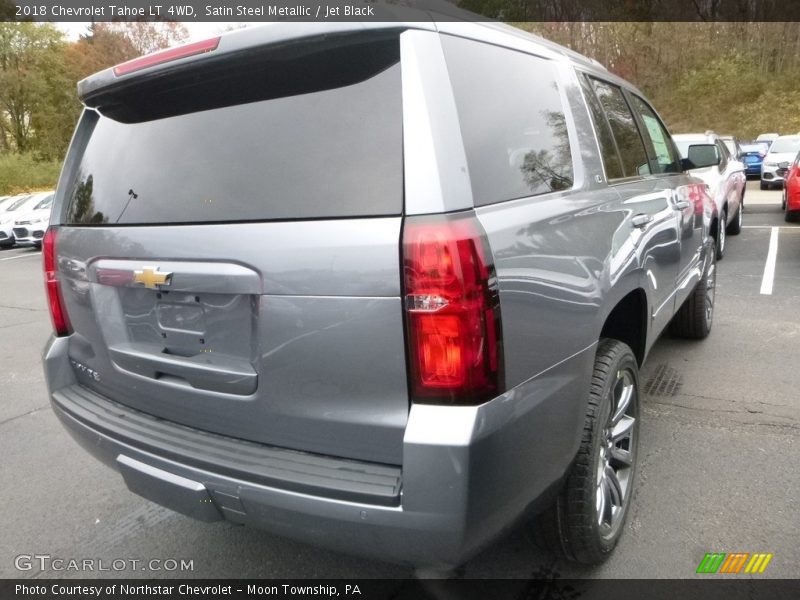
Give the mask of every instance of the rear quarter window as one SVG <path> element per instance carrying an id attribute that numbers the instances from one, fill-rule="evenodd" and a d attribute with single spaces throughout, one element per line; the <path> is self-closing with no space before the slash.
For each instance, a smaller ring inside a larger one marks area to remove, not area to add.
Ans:
<path id="1" fill-rule="evenodd" d="M 442 43 L 456 103 L 469 169 L 475 205 L 483 205 L 572 188 L 573 183 L 573 166 L 565 115 L 554 66 L 548 59 L 486 44 L 449 36 L 442 36 Z"/>

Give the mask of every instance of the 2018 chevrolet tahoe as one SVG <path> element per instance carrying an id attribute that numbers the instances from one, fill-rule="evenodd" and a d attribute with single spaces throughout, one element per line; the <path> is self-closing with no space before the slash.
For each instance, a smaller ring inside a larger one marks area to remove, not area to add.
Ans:
<path id="1" fill-rule="evenodd" d="M 229 520 L 342 551 L 426 566 L 457 566 L 527 515 L 537 514 L 539 534 L 566 557 L 589 564 L 603 560 L 617 544 L 632 500 L 641 421 L 639 369 L 654 342 L 668 325 L 679 335 L 703 339 L 711 329 L 715 295 L 714 210 L 705 185 L 687 173 L 666 126 L 640 92 L 596 63 L 540 38 L 495 24 L 415 22 L 411 23 L 292 23 L 244 30 L 144 57 L 91 76 L 77 87 L 84 109 L 67 156 L 42 254 L 54 333 L 43 353 L 52 408 L 78 443 L 119 471 L 132 492 L 203 521 Z"/>

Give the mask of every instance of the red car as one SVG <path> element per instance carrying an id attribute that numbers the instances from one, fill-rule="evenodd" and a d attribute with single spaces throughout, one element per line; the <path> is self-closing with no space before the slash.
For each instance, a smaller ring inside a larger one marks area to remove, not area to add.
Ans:
<path id="1" fill-rule="evenodd" d="M 790 222 L 800 219 L 800 152 L 788 168 L 785 177 L 785 183 L 783 191 L 782 208 L 785 212 L 785 221 Z"/>

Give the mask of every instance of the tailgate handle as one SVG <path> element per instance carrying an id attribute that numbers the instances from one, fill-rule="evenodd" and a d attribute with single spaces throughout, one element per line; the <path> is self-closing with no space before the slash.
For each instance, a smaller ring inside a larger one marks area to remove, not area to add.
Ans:
<path id="1" fill-rule="evenodd" d="M 256 391 L 258 380 L 257 374 L 249 362 L 221 354 L 205 353 L 189 357 L 185 357 L 164 353 L 163 348 L 157 345 L 128 343 L 110 347 L 109 352 L 112 360 L 121 369 L 156 380 L 165 375 L 185 380 L 193 388 L 239 395 L 250 395 Z"/>

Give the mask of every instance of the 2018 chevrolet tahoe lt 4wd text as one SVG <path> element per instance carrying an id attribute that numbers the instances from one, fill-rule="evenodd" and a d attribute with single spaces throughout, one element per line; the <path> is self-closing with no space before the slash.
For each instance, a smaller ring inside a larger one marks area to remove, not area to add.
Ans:
<path id="1" fill-rule="evenodd" d="M 85 107 L 67 155 L 43 252 L 54 334 L 44 350 L 44 367 L 53 408 L 73 437 L 90 452 L 119 470 L 132 492 L 207 522 L 224 519 L 339 550 L 425 566 L 457 566 L 527 515 L 536 515 L 540 535 L 572 560 L 599 562 L 616 546 L 630 508 L 639 439 L 639 367 L 667 324 L 678 334 L 701 339 L 710 331 L 714 304 L 713 206 L 702 181 L 687 175 L 669 133 L 641 93 L 591 60 L 510 27 L 492 24 L 419 22 L 403 24 L 296 23 L 249 29 L 132 61 L 87 78 L 77 88 Z"/>

